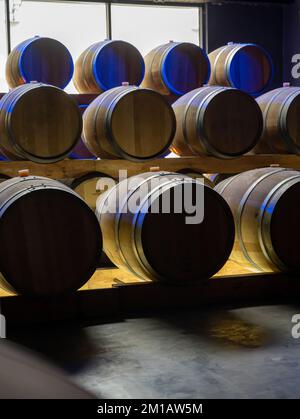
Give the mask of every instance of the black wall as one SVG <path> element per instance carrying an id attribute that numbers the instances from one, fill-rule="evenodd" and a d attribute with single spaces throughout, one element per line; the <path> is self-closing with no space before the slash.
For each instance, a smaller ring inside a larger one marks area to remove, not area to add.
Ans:
<path id="1" fill-rule="evenodd" d="M 231 41 L 238 42 L 253 42 L 261 45 L 268 50 L 272 57 L 275 65 L 275 72 L 273 84 L 270 88 L 281 86 L 283 78 L 283 19 L 284 7 L 288 8 L 294 6 L 268 5 L 224 4 L 223 5 L 213 4 L 207 5 L 207 22 L 208 26 L 207 41 L 208 53 L 219 47 L 226 44 Z M 299 32 L 299 47 L 300 45 L 300 30 Z"/>

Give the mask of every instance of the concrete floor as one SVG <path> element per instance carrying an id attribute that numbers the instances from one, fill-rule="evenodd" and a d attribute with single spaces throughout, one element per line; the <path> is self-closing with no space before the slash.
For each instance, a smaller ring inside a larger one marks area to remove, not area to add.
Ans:
<path id="1" fill-rule="evenodd" d="M 58 327 L 15 330 L 9 332 L 9 338 L 38 351 L 65 369 L 73 379 L 98 397 L 111 398 L 300 398 L 300 339 L 293 339 L 291 335 L 291 318 L 296 313 L 300 313 L 300 307 L 276 305 L 250 308 L 198 310 L 153 314 L 140 318 L 132 318 L 111 323 L 80 326 L 65 324 Z"/>

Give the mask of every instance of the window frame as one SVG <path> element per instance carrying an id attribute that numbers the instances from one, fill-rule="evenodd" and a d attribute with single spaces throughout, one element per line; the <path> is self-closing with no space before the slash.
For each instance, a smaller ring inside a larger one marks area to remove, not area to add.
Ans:
<path id="1" fill-rule="evenodd" d="M 203 3 L 203 0 L 199 0 L 183 2 L 176 2 L 160 0 L 120 0 L 113 0 L 108 2 L 104 0 L 33 0 L 29 0 L 31 1 L 55 3 L 104 3 L 106 8 L 106 35 L 107 39 L 112 39 L 113 30 L 113 26 L 111 8 L 112 4 L 125 5 L 147 6 L 170 7 L 178 8 L 179 7 L 189 8 L 188 7 L 198 8 L 199 34 L 198 32 L 199 45 L 205 50 L 207 50 L 207 5 Z M 7 56 L 11 51 L 11 36 L 10 13 L 10 6 L 11 0 L 4 0 L 5 6 L 5 15 L 6 37 L 6 50 Z"/>

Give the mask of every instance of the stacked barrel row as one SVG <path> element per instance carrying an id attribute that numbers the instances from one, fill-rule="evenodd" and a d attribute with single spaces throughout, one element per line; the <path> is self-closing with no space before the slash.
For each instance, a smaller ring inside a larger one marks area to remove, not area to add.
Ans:
<path id="1" fill-rule="evenodd" d="M 257 105 L 251 96 L 256 96 L 265 90 L 272 79 L 273 70 L 271 57 L 264 49 L 254 44 L 227 44 L 207 56 L 201 48 L 190 43 L 172 42 L 156 47 L 144 59 L 135 47 L 123 41 L 108 40 L 94 44 L 83 52 L 75 63 L 74 83 L 80 93 L 95 93 L 100 95 L 89 106 L 81 105 L 79 111 L 84 114 L 83 135 L 81 140 L 81 116 L 69 97 L 58 89 L 67 84 L 73 73 L 73 60 L 67 49 L 58 41 L 47 38 L 36 37 L 25 41 L 16 47 L 9 56 L 6 70 L 8 83 L 13 89 L 0 102 L 1 153 L 10 159 L 28 159 L 39 162 L 54 162 L 69 156 L 73 158 L 123 158 L 135 161 L 162 157 L 171 150 L 180 156 L 209 154 L 222 158 L 235 157 L 251 151 L 255 153 L 298 152 L 297 124 L 298 88 L 276 90 L 257 97 Z M 176 118 L 176 131 L 173 111 L 167 104 L 175 100 L 173 107 Z M 200 87 L 207 82 L 212 86 Z M 34 79 L 39 83 L 27 83 Z"/>
<path id="2" fill-rule="evenodd" d="M 64 88 L 72 78 L 75 86 L 79 93 L 101 93 L 112 88 L 120 86 L 125 80 L 130 84 L 154 89 L 164 95 L 180 96 L 207 83 L 214 85 L 219 85 L 238 88 L 250 94 L 257 96 L 265 90 L 273 79 L 273 66 L 271 57 L 261 46 L 254 44 L 240 44 L 231 42 L 207 55 L 199 46 L 186 42 L 170 42 L 156 47 L 143 58 L 139 51 L 134 46 L 127 42 L 118 40 L 106 40 L 94 43 L 81 53 L 74 66 L 71 54 L 63 44 L 54 39 L 37 36 L 26 40 L 15 47 L 8 57 L 6 68 L 6 79 L 11 88 L 33 81 L 36 81 Z"/>
<path id="3" fill-rule="evenodd" d="M 61 182 L 42 177 L 31 176 L 25 171 L 21 171 L 19 177 L 3 180 L 0 186 L 0 236 L 2 247 L 0 258 L 0 285 L 6 289 L 29 295 L 55 295 L 76 290 L 88 280 L 97 267 L 103 248 L 108 257 L 118 266 L 143 279 L 188 283 L 192 281 L 205 281 L 222 267 L 230 255 L 234 238 L 234 222 L 229 206 L 221 196 L 211 188 L 183 174 L 163 172 L 149 172 L 116 183 L 110 178 L 99 173 L 80 179 Z M 80 196 L 85 196 L 85 186 L 97 179 L 97 187 L 102 192 L 96 204 L 90 201 L 88 206 Z M 89 206 L 96 208 L 96 217 Z M 223 231 L 222 238 L 218 235 L 221 227 Z M 177 263 L 169 263 L 172 258 Z M 171 233 L 174 239 L 169 240 Z"/>
<path id="4" fill-rule="evenodd" d="M 98 173 L 61 183 L 47 178 L 29 176 L 20 172 L 21 177 L 3 180 L 0 186 L 0 235 L 2 246 L 0 258 L 1 286 L 24 294 L 39 295 L 59 294 L 75 290 L 86 282 L 97 267 L 103 250 L 114 264 L 142 279 L 187 283 L 191 281 L 205 281 L 222 268 L 229 257 L 244 268 L 259 272 L 299 272 L 300 266 L 296 241 L 299 235 L 298 213 L 300 209 L 300 172 L 277 167 L 253 170 L 236 175 L 220 182 L 214 189 L 203 182 L 200 175 L 163 172 L 143 173 L 118 183 L 104 174 Z M 99 194 L 97 201 L 93 192 L 95 184 Z"/>
<path id="5" fill-rule="evenodd" d="M 216 86 L 208 86 L 196 89 L 184 95 L 171 105 L 158 93 L 150 89 L 146 89 L 126 85 L 109 90 L 99 95 L 85 110 L 82 121 L 80 110 L 73 98 L 59 88 L 39 83 L 29 83 L 18 87 L 5 94 L 0 101 L 0 149 L 3 155 L 12 160 L 30 160 L 42 163 L 50 163 L 64 159 L 72 152 L 86 157 L 90 155 L 101 158 L 141 161 L 149 160 L 166 155 L 170 150 L 180 156 L 212 155 L 221 158 L 232 158 L 247 153 L 300 153 L 299 115 L 300 109 L 300 89 L 295 87 L 283 87 L 269 92 L 255 99 L 238 89 Z M 81 137 L 82 127 L 84 148 L 77 143 Z"/>

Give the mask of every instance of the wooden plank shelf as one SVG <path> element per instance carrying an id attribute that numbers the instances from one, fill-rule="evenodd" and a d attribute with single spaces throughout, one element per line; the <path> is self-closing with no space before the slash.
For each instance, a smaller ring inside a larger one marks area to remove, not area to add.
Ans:
<path id="1" fill-rule="evenodd" d="M 197 283 L 181 285 L 168 285 L 160 282 L 142 281 L 118 269 L 98 270 L 81 290 L 64 296 L 47 298 L 38 297 L 32 298 L 10 294 L 0 291 L 1 312 L 4 314 L 9 325 L 19 325 L 49 323 L 71 320 L 111 320 L 111 318 L 124 318 L 129 315 L 133 314 L 137 315 L 149 311 L 202 307 L 210 305 L 216 306 L 223 305 L 239 306 L 244 305 L 254 305 L 296 301 L 300 296 L 300 278 L 283 274 L 263 274 L 250 272 L 229 261 L 217 275 L 206 281 Z"/>
<path id="2" fill-rule="evenodd" d="M 11 177 L 17 176 L 19 170 L 24 169 L 28 169 L 32 175 L 38 175 L 58 179 L 78 177 L 92 171 L 99 171 L 116 178 L 119 176 L 119 170 L 127 170 L 129 176 L 148 171 L 153 167 L 158 167 L 162 170 L 169 171 L 175 171 L 187 168 L 193 169 L 205 173 L 236 173 L 257 168 L 266 167 L 273 165 L 278 165 L 282 167 L 292 168 L 300 170 L 300 156 L 292 155 L 247 155 L 233 159 L 220 159 L 205 156 L 201 157 L 167 158 L 153 160 L 145 162 L 133 162 L 125 160 L 74 160 L 68 159 L 52 164 L 40 164 L 29 161 L 6 161 L 0 162 L 0 174 L 4 174 Z"/>

